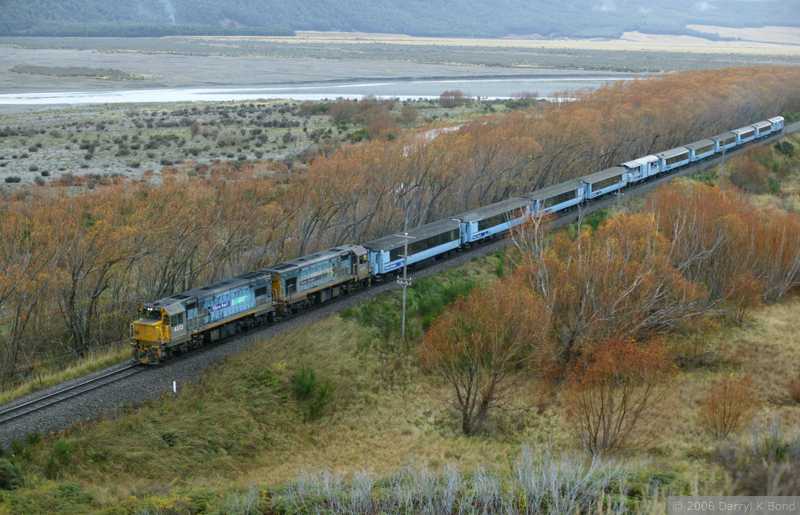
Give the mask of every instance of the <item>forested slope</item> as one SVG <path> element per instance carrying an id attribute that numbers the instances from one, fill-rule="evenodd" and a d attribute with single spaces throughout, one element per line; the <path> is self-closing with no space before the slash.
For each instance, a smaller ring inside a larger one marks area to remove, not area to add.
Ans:
<path id="1" fill-rule="evenodd" d="M 493 3 L 474 0 L 411 0 L 401 3 L 388 0 L 349 0 L 342 2 L 331 0 L 305 0 L 301 2 L 284 2 L 275 0 L 1 0 L 0 5 L 0 35 L 150 35 L 210 33 L 254 33 L 287 34 L 297 30 L 322 30 L 400 33 L 420 35 L 480 36 L 525 35 L 613 36 L 627 30 L 655 32 L 686 33 L 686 23 L 707 23 L 733 26 L 782 25 L 800 23 L 790 2 L 733 0 L 719 6 L 712 2 L 674 1 L 668 7 L 639 0 L 581 0 L 567 4 L 550 0 L 499 0 Z"/>

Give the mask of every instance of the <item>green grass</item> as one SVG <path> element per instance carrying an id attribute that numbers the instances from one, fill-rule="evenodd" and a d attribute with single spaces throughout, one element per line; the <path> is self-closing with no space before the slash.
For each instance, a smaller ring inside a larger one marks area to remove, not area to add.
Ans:
<path id="1" fill-rule="evenodd" d="M 55 370 L 41 369 L 32 377 L 10 389 L 0 392 L 0 404 L 4 404 L 18 398 L 94 372 L 125 361 L 130 358 L 131 352 L 130 348 L 126 343 L 91 352 L 85 358 L 62 369 Z"/>
<path id="2" fill-rule="evenodd" d="M 455 300 L 465 296 L 475 287 L 504 273 L 504 255 L 502 251 L 485 258 L 474 260 L 464 267 L 437 274 L 436 276 L 415 280 L 408 290 L 407 307 L 407 339 L 417 340 L 444 308 Z M 345 319 L 354 320 L 366 327 L 374 329 L 379 337 L 385 341 L 397 339 L 400 333 L 402 307 L 402 296 L 397 292 L 392 292 L 360 304 L 344 311 L 342 315 Z"/>

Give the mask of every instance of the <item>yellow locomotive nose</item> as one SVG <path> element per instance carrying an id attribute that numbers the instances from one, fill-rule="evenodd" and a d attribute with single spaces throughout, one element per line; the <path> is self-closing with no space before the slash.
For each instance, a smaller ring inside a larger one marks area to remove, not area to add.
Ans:
<path id="1" fill-rule="evenodd" d="M 131 325 L 131 336 L 133 348 L 133 355 L 135 360 L 144 364 L 155 364 L 161 361 L 162 349 L 163 344 L 170 341 L 170 330 L 169 326 L 165 324 L 163 320 L 152 320 L 142 319 L 134 321 Z"/>
<path id="2" fill-rule="evenodd" d="M 152 342 L 159 343 L 168 340 L 166 333 L 166 327 L 162 321 L 151 321 L 139 320 L 132 323 L 132 338 L 138 342 Z"/>

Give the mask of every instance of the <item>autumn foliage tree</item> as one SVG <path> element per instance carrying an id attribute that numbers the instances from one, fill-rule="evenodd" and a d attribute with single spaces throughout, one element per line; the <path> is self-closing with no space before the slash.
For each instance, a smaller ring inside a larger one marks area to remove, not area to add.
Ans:
<path id="1" fill-rule="evenodd" d="M 519 373 L 524 365 L 530 365 L 543 348 L 548 332 L 549 314 L 543 302 L 527 288 L 511 279 L 498 281 L 487 287 L 476 289 L 465 299 L 458 301 L 439 318 L 425 335 L 420 351 L 422 364 L 426 369 L 442 378 L 452 389 L 455 402 L 461 416 L 461 427 L 464 434 L 471 435 L 481 430 L 492 407 L 503 400 L 508 392 L 507 388 L 515 374 Z"/>
<path id="2" fill-rule="evenodd" d="M 614 339 L 604 341 L 593 347 L 592 351 L 573 366 L 567 378 L 565 397 L 568 419 L 586 450 L 594 455 L 618 449 L 628 442 L 648 412 L 657 409 L 660 390 L 667 384 L 674 367 L 663 344 L 656 342 L 644 344 L 628 339 Z"/>
<path id="3" fill-rule="evenodd" d="M 670 239 L 670 258 L 674 266 L 688 279 L 705 287 L 714 305 L 728 310 L 739 320 L 746 310 L 762 301 L 774 301 L 780 299 L 791 289 L 800 284 L 800 217 L 796 214 L 773 208 L 757 207 L 745 196 L 735 191 L 721 189 L 691 181 L 682 181 L 662 188 L 648 198 L 648 209 L 654 212 L 661 234 Z"/>
<path id="4" fill-rule="evenodd" d="M 539 253 L 520 266 L 519 271 L 531 288 L 541 296 L 552 314 L 554 358 L 561 368 L 572 363 L 597 342 L 630 337 L 645 338 L 665 329 L 677 327 L 705 312 L 705 291 L 685 278 L 672 264 L 669 257 L 670 243 L 659 231 L 654 218 L 646 213 L 616 215 L 594 231 L 584 227 L 574 238 L 565 231 L 555 235 L 549 244 L 528 241 L 525 245 Z M 534 236 L 534 240 L 544 238 L 544 232 L 540 230 Z"/>

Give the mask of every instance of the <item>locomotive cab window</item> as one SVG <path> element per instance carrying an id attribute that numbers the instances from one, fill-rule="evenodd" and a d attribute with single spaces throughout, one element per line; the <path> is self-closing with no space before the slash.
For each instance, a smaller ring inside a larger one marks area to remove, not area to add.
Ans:
<path id="1" fill-rule="evenodd" d="M 146 320 L 150 320 L 155 321 L 161 320 L 161 313 L 159 309 L 153 308 L 143 308 L 141 314 L 142 318 Z"/>
<path id="2" fill-rule="evenodd" d="M 183 324 L 184 318 L 183 312 L 170 317 L 170 326 L 175 327 L 180 325 Z"/>

